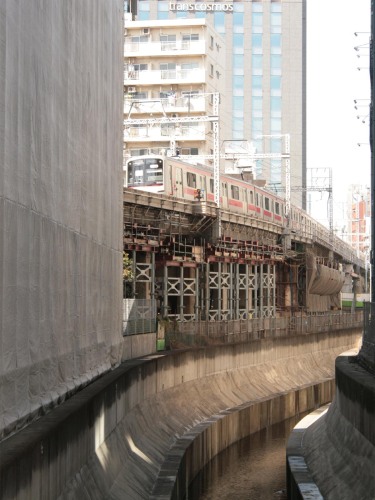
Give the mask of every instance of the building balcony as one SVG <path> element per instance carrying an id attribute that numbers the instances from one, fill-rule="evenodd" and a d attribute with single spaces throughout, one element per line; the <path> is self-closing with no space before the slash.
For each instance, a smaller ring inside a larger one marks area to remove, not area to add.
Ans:
<path id="1" fill-rule="evenodd" d="M 206 82 L 206 70 L 197 68 L 193 69 L 177 69 L 172 70 L 145 70 L 141 71 L 133 70 L 126 70 L 124 73 L 124 86 L 134 86 L 138 85 L 147 86 L 151 85 L 190 84 L 201 84 Z"/>
<path id="2" fill-rule="evenodd" d="M 172 95 L 166 98 L 154 97 L 150 97 L 150 99 L 137 99 L 137 94 L 130 94 L 125 95 L 124 104 L 124 112 L 125 116 L 133 117 L 143 115 L 169 114 L 167 113 L 187 115 L 198 113 L 202 113 L 205 114 L 211 112 L 212 107 L 207 96 L 197 95 L 194 94 Z"/>
<path id="3" fill-rule="evenodd" d="M 183 56 L 196 55 L 203 55 L 206 51 L 206 44 L 205 40 L 198 40 L 194 41 L 186 40 L 180 40 L 178 41 L 157 41 L 141 42 L 125 42 L 124 47 L 124 55 L 126 58 L 150 57 L 158 57 L 171 56 L 175 57 L 179 55 Z"/>
<path id="4" fill-rule="evenodd" d="M 192 126 L 185 126 L 173 128 L 174 127 L 168 127 L 162 128 L 158 126 L 140 127 L 135 126 L 127 127 L 124 132 L 124 141 L 127 143 L 150 142 L 165 142 L 169 141 L 173 138 L 177 141 L 181 142 L 194 141 L 205 141 L 206 132 L 205 127 L 200 124 L 195 124 Z"/>

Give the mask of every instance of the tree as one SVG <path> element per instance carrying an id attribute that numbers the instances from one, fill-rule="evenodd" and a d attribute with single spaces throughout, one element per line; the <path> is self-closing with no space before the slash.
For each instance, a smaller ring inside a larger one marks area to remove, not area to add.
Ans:
<path id="1" fill-rule="evenodd" d="M 130 258 L 128 253 L 123 252 L 123 298 L 131 298 L 133 294 L 133 286 L 132 286 L 134 278 L 133 267 L 133 262 Z"/>

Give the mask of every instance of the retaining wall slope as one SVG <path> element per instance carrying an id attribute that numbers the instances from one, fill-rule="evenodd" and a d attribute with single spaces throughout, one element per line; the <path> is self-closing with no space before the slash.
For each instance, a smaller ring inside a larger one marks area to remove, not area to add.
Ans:
<path id="1" fill-rule="evenodd" d="M 58 408 L 23 431 L 0 444 L 1 467 L 0 486 L 0 498 L 124 498 L 131 499 L 150 498 L 168 454 L 180 439 L 189 438 L 193 430 L 202 424 L 215 424 L 212 432 L 207 434 L 198 455 L 200 467 L 223 448 L 261 428 L 331 400 L 333 395 L 334 361 L 340 352 L 356 345 L 360 337 L 358 332 L 340 334 L 314 334 L 286 339 L 261 340 L 245 344 L 198 349 L 153 356 L 130 361 L 85 389 Z M 234 408 L 241 410 L 241 405 L 246 405 L 246 411 L 229 412 Z M 219 414 L 229 418 L 211 419 Z M 191 469 L 189 480 L 198 471 Z"/>

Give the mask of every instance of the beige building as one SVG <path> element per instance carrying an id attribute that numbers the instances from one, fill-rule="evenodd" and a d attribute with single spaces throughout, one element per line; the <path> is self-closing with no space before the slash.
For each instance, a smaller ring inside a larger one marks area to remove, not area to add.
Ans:
<path id="1" fill-rule="evenodd" d="M 224 40 L 204 19 L 185 19 L 181 20 L 125 21 L 124 72 L 124 118 L 126 122 L 124 129 L 124 157 L 151 153 L 179 155 L 209 155 L 213 153 L 213 122 L 210 117 L 219 112 L 220 122 L 219 128 L 221 137 L 229 137 L 229 132 L 225 129 L 229 121 L 224 118 L 229 115 L 223 107 L 224 100 L 219 104 L 217 96 L 225 91 Z"/>

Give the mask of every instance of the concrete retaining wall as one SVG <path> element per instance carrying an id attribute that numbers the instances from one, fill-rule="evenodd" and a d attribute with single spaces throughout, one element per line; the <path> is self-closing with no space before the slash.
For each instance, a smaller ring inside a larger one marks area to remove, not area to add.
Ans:
<path id="1" fill-rule="evenodd" d="M 288 446 L 288 461 L 299 459 L 298 471 L 291 474 L 289 486 L 289 499 L 310 498 L 323 498 L 327 500 L 351 500 L 355 499 L 370 500 L 375 499 L 375 477 L 374 473 L 375 455 L 375 377 L 358 363 L 358 356 L 343 355 L 336 359 L 336 394 L 334 400 L 327 413 L 304 428 L 293 431 L 294 438 Z M 306 477 L 310 478 L 310 485 L 314 482 L 320 495 L 306 497 L 302 495 L 301 486 L 305 488 L 308 481 Z M 300 473 L 303 464 L 304 476 Z"/>
<path id="2" fill-rule="evenodd" d="M 296 390 L 254 403 L 248 403 L 223 411 L 198 425 L 188 433 L 179 439 L 169 452 L 161 468 L 151 496 L 151 500 L 158 500 L 170 498 L 182 500 L 186 498 L 188 486 L 203 467 L 219 453 L 235 442 L 274 424 L 279 423 L 303 411 L 308 411 L 332 400 L 334 388 L 334 379 Z"/>
<path id="3" fill-rule="evenodd" d="M 2 442 L 0 446 L 1 465 L 0 498 L 101 498 L 105 497 L 134 499 L 148 498 L 158 478 L 159 471 L 171 449 L 199 425 L 211 426 L 213 416 L 229 410 L 228 419 L 220 419 L 204 439 L 210 443 L 202 457 L 204 461 L 238 438 L 246 435 L 260 426 L 308 409 L 319 401 L 315 390 L 309 389 L 310 384 L 328 388 L 334 376 L 334 361 L 339 353 L 358 344 L 360 332 L 346 332 L 342 334 L 300 336 L 272 341 L 265 339 L 246 344 L 216 347 L 150 356 L 144 359 L 131 360 L 86 388 L 62 405 L 17 434 Z M 324 398 L 331 396 L 330 389 L 323 389 L 328 391 Z M 196 472 L 192 467 L 189 479 Z M 298 398 L 292 395 L 298 390 Z M 274 403 L 266 401 L 276 398 Z"/>

